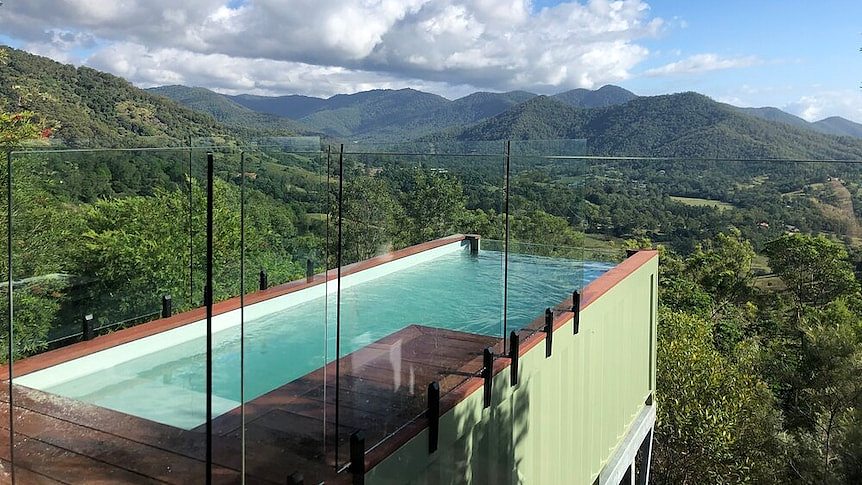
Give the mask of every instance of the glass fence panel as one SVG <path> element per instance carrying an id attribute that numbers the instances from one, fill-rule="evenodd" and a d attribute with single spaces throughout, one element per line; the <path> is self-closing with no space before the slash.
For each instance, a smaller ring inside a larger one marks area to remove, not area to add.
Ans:
<path id="1" fill-rule="evenodd" d="M 583 156 L 586 150 L 586 140 L 565 140 L 529 141 L 524 140 L 512 141 L 509 146 L 510 156 L 509 198 L 510 212 L 509 252 L 510 278 L 513 284 L 527 277 L 548 287 L 537 292 L 549 298 L 553 297 L 560 300 L 547 305 L 553 307 L 585 285 L 585 263 L 583 256 L 586 239 L 584 219 L 584 206 L 585 165 L 583 160 L 570 157 Z M 527 291 L 526 287 L 508 286 L 508 296 L 514 298 Z M 517 271 L 521 264 L 530 262 L 526 274 L 522 275 Z M 511 328 L 516 329 L 528 322 L 512 320 Z M 591 280 L 597 275 L 591 272 L 586 277 Z"/>
<path id="2" fill-rule="evenodd" d="M 329 362 L 334 359 L 335 331 L 327 326 L 328 294 L 333 290 L 327 277 L 329 225 L 331 207 L 327 153 L 321 151 L 319 138 L 277 138 L 244 147 L 244 238 L 245 294 L 243 310 L 243 373 L 245 475 L 247 480 L 265 479 L 282 482 L 289 476 L 300 473 L 308 483 L 319 483 L 334 477 L 336 472 L 329 448 L 333 446 L 334 408 L 331 404 L 335 375 Z"/>
<path id="3" fill-rule="evenodd" d="M 189 149 L 168 150 L 122 150 L 22 152 L 14 154 L 12 164 L 12 314 L 14 373 L 13 398 L 15 470 L 18 483 L 27 483 L 24 477 L 34 472 L 61 481 L 86 482 L 109 479 L 120 482 L 183 476 L 198 482 L 205 476 L 204 435 L 195 430 L 206 421 L 203 375 L 199 370 L 205 350 L 198 338 L 200 325 L 181 328 L 181 323 L 201 318 L 201 314 L 183 313 L 195 307 L 192 284 L 196 268 L 190 258 L 196 245 L 189 230 L 190 202 L 195 203 L 196 182 L 189 183 Z"/>
<path id="4" fill-rule="evenodd" d="M 13 337 L 10 316 L 10 283 L 8 250 L 9 220 L 9 196 L 10 182 L 9 178 L 12 155 L 4 152 L 0 165 L 0 230 L 0 279 L 4 282 L 0 288 L 0 309 L 3 313 L 0 317 L 0 359 L 2 359 L 0 376 L 0 430 L 0 466 L 4 471 L 4 481 L 11 482 L 14 469 L 12 462 L 13 451 L 14 446 L 10 429 L 13 425 L 10 407 L 10 393 L 12 377 L 10 362 L 11 358 Z"/>
<path id="5" fill-rule="evenodd" d="M 503 251 L 499 248 L 483 248 L 482 237 L 501 237 L 504 231 L 503 204 L 504 162 L 501 143 L 475 144 L 420 144 L 397 146 L 345 146 L 340 169 L 342 176 L 338 202 L 340 272 L 336 318 L 338 330 L 336 403 L 338 440 L 336 463 L 359 466 L 355 459 L 367 451 L 385 448 L 385 441 L 404 426 L 426 415 L 430 384 L 435 383 L 443 396 L 467 380 L 482 373 L 482 350 L 502 343 Z"/>
<path id="6" fill-rule="evenodd" d="M 244 249 L 244 191 L 243 176 L 244 155 L 241 149 L 233 147 L 210 147 L 196 150 L 196 154 L 207 167 L 206 187 L 205 248 L 204 260 L 208 262 L 211 279 L 204 282 L 205 286 L 212 284 L 212 306 L 207 308 L 207 325 L 205 343 L 207 363 L 204 376 L 207 383 L 207 421 L 201 429 L 209 439 L 210 471 L 213 478 L 227 476 L 240 482 L 244 469 L 242 411 L 243 391 L 243 326 L 245 322 L 242 304 Z"/>

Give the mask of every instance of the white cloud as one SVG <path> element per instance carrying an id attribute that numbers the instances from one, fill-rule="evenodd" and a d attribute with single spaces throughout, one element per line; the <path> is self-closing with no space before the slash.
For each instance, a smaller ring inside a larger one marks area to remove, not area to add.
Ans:
<path id="1" fill-rule="evenodd" d="M 683 74 L 694 74 L 717 70 L 721 70 L 754 66 L 763 63 L 760 59 L 755 56 L 749 56 L 726 58 L 721 57 L 715 54 L 707 53 L 691 56 L 685 59 L 667 64 L 657 68 L 649 69 L 643 73 L 647 76 L 663 76 Z"/>
<path id="2" fill-rule="evenodd" d="M 334 93 L 348 93 L 372 89 L 401 88 L 406 84 L 417 89 L 460 96 L 476 90 L 473 86 L 444 84 L 415 79 L 405 79 L 375 72 L 350 69 L 334 66 L 319 66 L 295 62 L 258 59 L 237 58 L 221 54 L 201 54 L 179 49 L 148 49 L 136 43 L 116 43 L 99 51 L 88 59 L 87 63 L 95 68 L 115 73 L 143 87 L 176 84 L 210 87 L 225 94 L 245 94 L 276 95 L 296 92 L 314 96 L 328 96 Z"/>
<path id="3" fill-rule="evenodd" d="M 857 122 L 862 122 L 862 91 L 858 89 L 851 90 L 834 90 L 818 91 L 811 94 L 802 96 L 797 100 L 784 106 L 783 109 L 809 121 L 816 121 L 831 116 L 839 116 Z"/>
<path id="4" fill-rule="evenodd" d="M 655 36 L 667 25 L 660 19 L 651 17 L 645 0 L 590 0 L 585 3 L 570 1 L 534 13 L 531 0 L 290 0 L 251 0 L 237 8 L 229 8 L 227 0 L 61 0 L 30 0 L 6 4 L 0 11 L 0 22 L 6 34 L 26 45 L 43 46 L 42 52 L 63 57 L 64 46 L 55 42 L 52 32 L 61 31 L 96 38 L 103 47 L 87 61 L 96 67 L 108 68 L 141 84 L 173 79 L 201 79 L 208 88 L 298 91 L 312 85 L 317 93 L 345 86 L 378 82 L 405 85 L 416 81 L 458 89 L 460 85 L 488 89 L 529 89 L 552 92 L 575 87 L 593 87 L 630 78 L 632 69 L 650 54 L 638 41 Z M 223 74 L 207 64 L 231 68 Z"/>
<path id="5" fill-rule="evenodd" d="M 715 97 L 715 100 L 724 103 L 740 107 L 747 107 L 751 106 L 749 102 L 739 97 L 730 95 L 731 96 L 719 96 Z"/>

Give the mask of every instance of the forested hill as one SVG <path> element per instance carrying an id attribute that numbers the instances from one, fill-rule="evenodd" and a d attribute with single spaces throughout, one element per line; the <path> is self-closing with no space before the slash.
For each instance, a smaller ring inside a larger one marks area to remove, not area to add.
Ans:
<path id="1" fill-rule="evenodd" d="M 592 90 L 580 88 L 571 90 L 554 95 L 554 98 L 572 106 L 580 108 L 594 108 L 605 107 L 624 104 L 638 97 L 637 95 L 623 88 L 612 85 L 606 85 L 596 90 Z"/>
<path id="2" fill-rule="evenodd" d="M 734 108 L 742 112 L 769 121 L 774 121 L 784 123 L 801 128 L 812 130 L 820 133 L 839 136 L 850 136 L 862 138 L 862 125 L 838 116 L 834 116 L 826 118 L 813 122 L 809 122 L 804 119 L 773 107 L 749 108 L 740 108 Z"/>
<path id="3" fill-rule="evenodd" d="M 519 91 L 504 93 L 476 93 L 451 101 L 443 97 L 410 89 L 370 91 L 328 98 L 290 97 L 285 98 L 227 97 L 205 89 L 177 86 L 158 88 L 153 93 L 135 87 L 122 78 L 85 67 L 78 68 L 8 47 L 0 47 L 4 53 L 0 70 L 0 103 L 11 109 L 29 109 L 47 118 L 55 128 L 53 137 L 71 146 L 125 147 L 138 146 L 174 146 L 186 144 L 189 136 L 235 138 L 274 135 L 323 133 L 343 139 L 399 141 L 421 138 L 470 140 L 587 138 L 591 153 L 607 155 L 659 155 L 737 157 L 805 157 L 827 159 L 862 159 L 862 139 L 831 136 L 783 123 L 764 120 L 695 93 L 640 97 L 612 85 L 594 91 L 575 90 L 550 97 Z M 297 122 L 242 105 L 282 100 L 305 115 Z M 836 118 L 833 122 L 849 133 L 854 127 Z"/>
<path id="4" fill-rule="evenodd" d="M 140 146 L 173 146 L 185 144 L 188 137 L 234 136 L 235 132 L 218 123 L 211 116 L 186 108 L 167 98 L 149 93 L 134 86 L 122 78 L 86 67 L 75 67 L 4 46 L 0 47 L 6 54 L 0 66 L 0 103 L 11 109 L 23 108 L 37 112 L 51 124 L 56 126 L 53 137 L 71 146 L 123 147 Z"/>
<path id="5" fill-rule="evenodd" d="M 690 92 L 663 96 L 639 97 L 621 105 L 592 109 L 576 109 L 550 97 L 536 97 L 503 113 L 465 129 L 444 131 L 428 138 L 468 140 L 587 138 L 590 153 L 597 155 L 629 155 L 712 157 L 733 158 L 782 158 L 862 159 L 862 139 L 829 136 L 793 127 L 783 123 L 770 122 L 741 113 L 734 107 L 716 102 L 705 96 Z"/>
<path id="6" fill-rule="evenodd" d="M 317 111 L 300 119 L 304 124 L 333 136 L 354 139 L 362 139 L 371 138 L 370 134 L 378 134 L 386 132 L 396 131 L 396 137 L 400 137 L 401 127 L 417 117 L 441 107 L 449 102 L 440 96 L 411 89 L 400 89 L 398 90 L 375 90 L 347 95 L 336 95 L 327 100 L 328 109 Z M 373 138 L 386 138 L 383 134 Z"/>
<path id="7" fill-rule="evenodd" d="M 811 123 L 815 128 L 824 132 L 829 133 L 847 136 L 852 136 L 862 138 L 862 125 L 838 116 L 833 116 Z"/>
<path id="8" fill-rule="evenodd" d="M 218 122 L 237 130 L 253 130 L 266 134 L 284 136 L 300 134 L 315 134 L 314 130 L 304 126 L 300 123 L 284 117 L 256 111 L 241 105 L 229 97 L 204 88 L 178 85 L 147 88 L 148 92 L 169 98 L 193 110 L 209 114 Z"/>

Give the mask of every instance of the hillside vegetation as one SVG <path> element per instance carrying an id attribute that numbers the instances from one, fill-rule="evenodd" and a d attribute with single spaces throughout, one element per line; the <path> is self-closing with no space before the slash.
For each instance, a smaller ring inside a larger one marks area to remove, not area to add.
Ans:
<path id="1" fill-rule="evenodd" d="M 605 155 L 746 158 L 790 158 L 851 159 L 862 158 L 862 140 L 824 135 L 778 123 L 773 123 L 740 113 L 735 109 L 696 93 L 683 93 L 671 95 L 640 97 L 622 105 L 590 110 L 576 109 L 550 97 L 537 97 L 503 113 L 466 129 L 435 135 L 439 139 L 475 140 L 587 138 L 591 155 Z"/>
<path id="2" fill-rule="evenodd" d="M 858 138 L 862 138 L 862 124 L 856 123 L 841 117 L 835 116 L 830 117 L 814 122 L 809 122 L 799 117 L 773 107 L 764 107 L 760 108 L 735 108 L 739 111 L 768 121 L 774 121 L 791 125 L 800 128 L 806 129 L 825 134 L 837 136 L 850 136 Z"/>
<path id="3" fill-rule="evenodd" d="M 177 85 L 148 88 L 148 92 L 169 98 L 178 103 L 193 110 L 211 115 L 218 122 L 239 132 L 280 136 L 312 134 L 312 130 L 295 121 L 282 117 L 253 110 L 238 103 L 227 96 L 219 94 L 204 88 L 193 88 Z"/>
<path id="4" fill-rule="evenodd" d="M 336 95 L 326 99 L 295 95 L 273 97 L 246 95 L 226 97 L 240 105 L 259 112 L 297 120 L 309 128 L 331 136 L 354 141 L 404 141 L 430 135 L 438 131 L 463 128 L 497 115 L 537 96 L 533 93 L 518 91 L 500 93 L 478 92 L 453 100 L 411 89 L 395 90 L 374 90 L 346 95 Z M 606 107 L 625 103 L 638 97 L 633 93 L 615 86 L 605 86 L 597 90 L 576 89 L 558 94 L 553 97 L 570 106 L 580 108 Z M 163 93 L 182 103 L 192 106 L 194 101 L 187 101 L 184 96 L 174 94 L 168 90 Z"/>
<path id="5" fill-rule="evenodd" d="M 595 108 L 606 107 L 624 104 L 639 97 L 633 93 L 617 86 L 607 85 L 596 90 L 592 90 L 580 88 L 571 90 L 554 95 L 553 98 L 571 106 L 578 108 Z"/>
<path id="6" fill-rule="evenodd" d="M 72 146 L 122 147 L 141 146 L 176 146 L 186 144 L 188 137 L 219 137 L 232 136 L 231 131 L 219 124 L 210 116 L 182 106 L 175 102 L 137 88 L 122 78 L 86 67 L 76 67 L 7 47 L 0 47 L 6 54 L 0 73 L 0 100 L 10 109 L 26 109 L 41 114 L 47 124 L 54 127 L 54 138 Z"/>

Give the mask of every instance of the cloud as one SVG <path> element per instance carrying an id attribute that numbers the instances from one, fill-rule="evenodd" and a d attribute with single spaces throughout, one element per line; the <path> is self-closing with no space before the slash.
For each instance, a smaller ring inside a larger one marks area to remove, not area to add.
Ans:
<path id="1" fill-rule="evenodd" d="M 857 122 L 862 122 L 862 92 L 857 89 L 852 90 L 832 90 L 820 91 L 800 97 L 795 101 L 788 104 L 782 108 L 809 121 L 816 121 L 831 116 L 839 116 Z"/>
<path id="2" fill-rule="evenodd" d="M 277 95 L 296 92 L 314 96 L 327 96 L 337 93 L 347 93 L 373 89 L 402 88 L 406 84 L 416 89 L 434 92 L 447 92 L 459 97 L 475 90 L 472 86 L 438 83 L 417 79 L 408 80 L 378 72 L 357 70 L 334 66 L 319 66 L 305 63 L 259 59 L 236 58 L 223 54 L 201 54 L 179 49 L 149 49 L 136 43 L 115 43 L 91 55 L 87 63 L 95 68 L 114 73 L 132 81 L 142 87 L 176 84 L 209 87 L 225 94 L 242 94 Z"/>
<path id="3" fill-rule="evenodd" d="M 652 17 L 644 0 L 590 0 L 585 3 L 570 1 L 534 12 L 531 0 L 292 0 L 287 6 L 283 0 L 257 0 L 241 2 L 222 0 L 127 0 L 107 2 L 98 0 L 31 0 L 6 4 L 0 11 L 0 22 L 9 36 L 44 53 L 109 69 L 143 84 L 173 79 L 197 79 L 211 88 L 300 92 L 310 86 L 317 92 L 376 83 L 405 85 L 416 82 L 456 91 L 467 85 L 482 89 L 529 89 L 544 92 L 580 87 L 594 87 L 631 78 L 632 69 L 650 54 L 640 41 L 657 35 L 668 26 L 662 19 Z M 94 39 L 100 47 L 88 58 L 76 59 L 62 55 L 70 49 L 56 41 L 56 31 Z M 230 68 L 222 74 L 216 67 Z"/>
<path id="4" fill-rule="evenodd" d="M 43 40 L 32 42 L 25 44 L 24 49 L 32 53 L 48 57 L 64 63 L 74 63 L 79 60 L 74 52 L 84 49 L 89 49 L 96 46 L 96 40 L 94 36 L 90 34 L 82 32 L 74 32 L 54 29 L 45 32 L 51 36 Z"/>
<path id="5" fill-rule="evenodd" d="M 644 75 L 652 77 L 686 74 L 694 74 L 717 70 L 721 70 L 754 66 L 763 63 L 760 59 L 755 56 L 748 56 L 728 58 L 723 58 L 715 54 L 706 53 L 691 56 L 685 59 L 667 64 L 663 66 L 645 71 Z"/>
<path id="6" fill-rule="evenodd" d="M 735 106 L 742 107 L 747 107 L 751 106 L 749 102 L 739 97 L 731 95 L 722 95 L 720 96 L 716 96 L 715 99 L 717 101 Z"/>

